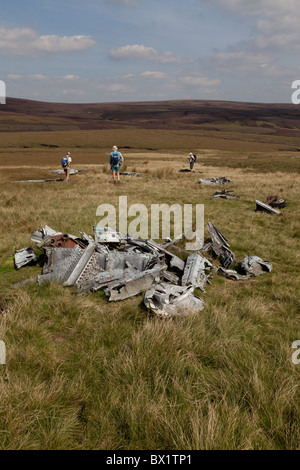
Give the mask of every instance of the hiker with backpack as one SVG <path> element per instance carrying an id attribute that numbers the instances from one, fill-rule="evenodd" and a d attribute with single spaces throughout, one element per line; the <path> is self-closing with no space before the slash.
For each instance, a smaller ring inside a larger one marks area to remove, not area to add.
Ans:
<path id="1" fill-rule="evenodd" d="M 123 162 L 123 157 L 116 146 L 113 146 L 112 151 L 110 154 L 110 158 L 109 162 L 111 166 L 112 173 L 114 185 L 115 184 L 117 183 L 120 184 L 120 166 Z M 117 176 L 117 182 L 116 179 L 116 174 Z"/>
<path id="2" fill-rule="evenodd" d="M 190 168 L 191 172 L 194 172 L 194 164 L 196 161 L 196 157 L 197 159 L 196 155 L 195 155 L 192 153 L 190 153 L 188 157 L 189 158 Z"/>
<path id="3" fill-rule="evenodd" d="M 62 167 L 65 173 L 66 179 L 66 181 L 69 181 L 70 179 L 70 175 L 69 175 L 72 159 L 70 155 L 70 152 L 66 152 L 68 153 L 62 158 Z"/>

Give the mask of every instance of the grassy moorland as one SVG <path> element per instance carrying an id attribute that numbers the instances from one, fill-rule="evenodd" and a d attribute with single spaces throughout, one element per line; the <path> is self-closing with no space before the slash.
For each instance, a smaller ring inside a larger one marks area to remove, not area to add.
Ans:
<path id="1" fill-rule="evenodd" d="M 299 151 L 300 121 L 294 107 L 247 105 L 178 102 L 178 108 L 164 104 L 163 116 L 155 115 L 155 103 L 138 113 L 133 105 L 104 105 L 105 123 L 100 123 L 99 105 L 90 105 L 74 117 L 74 107 L 50 107 L 50 115 L 41 104 L 39 110 L 31 103 L 13 101 L 6 110 L 0 109 L 0 179 L 1 202 L 0 289 L 0 339 L 6 342 L 8 364 L 0 367 L 0 449 L 295 449 L 300 449 L 299 365 L 292 364 L 292 343 L 300 337 L 299 269 L 300 227 Z M 189 317 L 166 320 L 154 318 L 145 311 L 141 295 L 118 303 L 109 303 L 102 292 L 76 297 L 74 288 L 65 288 L 55 283 L 40 287 L 33 283 L 15 289 L 12 284 L 41 273 L 41 266 L 26 267 L 16 272 L 13 263 L 14 250 L 30 245 L 31 231 L 46 224 L 57 230 L 77 234 L 80 230 L 92 234 L 92 226 L 97 223 L 96 208 L 101 203 L 117 204 L 120 195 L 128 195 L 128 204 L 143 203 L 149 208 L 154 203 L 205 204 L 205 220 L 214 223 L 228 239 L 239 261 L 245 254 L 256 255 L 273 263 L 273 272 L 241 283 L 215 276 L 203 295 L 205 310 Z M 61 157 L 67 149 L 71 151 L 75 168 L 88 170 L 72 178 L 71 182 L 18 183 L 14 180 L 50 177 L 50 170 L 59 168 Z M 120 187 L 113 187 L 107 164 L 109 150 L 116 143 L 124 153 L 127 170 L 142 171 L 142 178 L 123 177 Z M 216 188 L 197 184 L 198 177 L 225 176 L 234 182 L 227 186 L 241 197 L 235 200 L 211 200 Z M 255 212 L 255 199 L 264 200 L 273 194 L 286 198 L 288 203 L 280 216 Z M 199 155 L 194 174 L 177 172 L 187 166 L 187 155 L 191 150 Z M 203 105 L 210 118 L 200 119 Z M 93 114 L 92 124 L 87 122 L 86 113 Z M 199 118 L 183 122 L 190 114 Z"/>

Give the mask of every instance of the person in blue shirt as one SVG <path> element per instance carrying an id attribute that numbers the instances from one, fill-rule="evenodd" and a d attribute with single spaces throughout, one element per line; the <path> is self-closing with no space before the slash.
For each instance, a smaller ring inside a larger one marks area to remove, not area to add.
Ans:
<path id="1" fill-rule="evenodd" d="M 110 154 L 110 157 L 109 162 L 111 166 L 112 173 L 114 185 L 115 184 L 117 183 L 120 184 L 120 169 L 121 155 L 116 146 L 113 146 L 112 151 Z M 117 176 L 117 181 L 116 179 Z"/>

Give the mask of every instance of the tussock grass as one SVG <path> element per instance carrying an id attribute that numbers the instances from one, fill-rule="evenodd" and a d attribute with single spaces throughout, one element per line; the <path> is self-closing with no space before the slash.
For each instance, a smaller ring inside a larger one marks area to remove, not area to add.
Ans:
<path id="1" fill-rule="evenodd" d="M 174 138 L 173 132 L 155 131 L 155 142 L 164 141 L 161 152 L 150 152 L 140 149 L 125 154 L 127 169 L 144 173 L 141 178 L 121 177 L 121 187 L 114 187 L 108 167 L 108 157 L 112 142 L 128 146 L 125 133 L 107 135 L 107 150 L 100 159 L 96 149 L 93 131 L 76 132 L 76 146 L 87 142 L 87 151 L 78 150 L 73 163 L 89 171 L 71 178 L 71 183 L 17 184 L 11 180 L 47 176 L 50 169 L 58 167 L 57 156 L 72 142 L 70 134 L 55 133 L 16 135 L 15 142 L 32 145 L 23 153 L 7 148 L 13 140 L 6 142 L 5 154 L 0 151 L 1 214 L 0 279 L 0 339 L 5 341 L 7 349 L 7 366 L 0 366 L 0 449 L 295 449 L 299 449 L 299 367 L 291 363 L 292 342 L 299 338 L 299 277 L 300 219 L 298 174 L 277 151 L 276 158 L 282 163 L 280 172 L 267 163 L 263 173 L 257 165 L 249 171 L 243 164 L 246 158 L 238 135 L 230 140 L 226 132 L 226 146 L 234 148 L 232 156 L 215 141 L 201 150 L 199 139 L 195 151 L 199 155 L 195 169 L 202 172 L 201 177 L 226 176 L 234 182 L 226 186 L 242 197 L 236 200 L 211 200 L 216 188 L 197 184 L 198 174 L 178 173 L 179 168 L 188 167 L 187 153 L 191 147 L 190 136 L 186 134 L 185 151 L 164 150 Z M 96 207 L 103 202 L 117 206 L 119 195 L 127 195 L 129 204 L 144 203 L 150 211 L 151 204 L 205 203 L 205 223 L 210 219 L 227 238 L 239 260 L 245 254 L 256 255 L 273 263 L 273 272 L 239 284 L 215 275 L 205 294 L 201 293 L 206 305 L 205 310 L 196 315 L 166 321 L 152 317 L 143 307 L 141 296 L 118 303 L 108 303 L 102 291 L 78 298 L 73 288 L 67 289 L 56 283 L 37 286 L 33 282 L 15 290 L 12 284 L 41 273 L 41 266 L 32 266 L 16 271 L 13 264 L 13 251 L 29 244 L 32 231 L 47 224 L 55 229 L 75 234 L 80 230 L 90 233 L 97 220 Z M 279 217 L 255 212 L 255 199 L 265 200 L 272 193 L 287 199 L 288 204 Z M 46 159 L 39 161 L 39 151 L 34 146 L 41 142 L 61 145 L 59 149 L 41 150 Z M 255 151 L 262 153 L 262 162 L 268 162 L 266 145 L 276 147 L 277 143 L 258 142 Z"/>

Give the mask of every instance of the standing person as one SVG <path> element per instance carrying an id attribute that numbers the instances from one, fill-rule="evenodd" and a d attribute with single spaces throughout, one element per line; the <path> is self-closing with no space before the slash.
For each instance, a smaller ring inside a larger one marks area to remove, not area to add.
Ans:
<path id="1" fill-rule="evenodd" d="M 190 168 L 191 172 L 194 172 L 194 164 L 196 160 L 196 155 L 195 155 L 192 153 L 190 153 L 188 157 L 189 158 Z"/>
<path id="2" fill-rule="evenodd" d="M 120 183 L 120 165 L 121 155 L 116 146 L 113 146 L 112 151 L 110 154 L 110 158 L 109 162 L 111 166 L 112 173 L 114 184 L 118 183 L 119 185 Z M 116 179 L 116 173 L 117 175 L 117 182 Z"/>
<path id="3" fill-rule="evenodd" d="M 72 160 L 70 152 L 66 152 L 68 153 L 63 157 L 62 162 L 62 166 L 65 173 L 66 179 L 66 181 L 69 181 L 70 179 L 70 174 L 69 176 L 70 168 Z"/>

